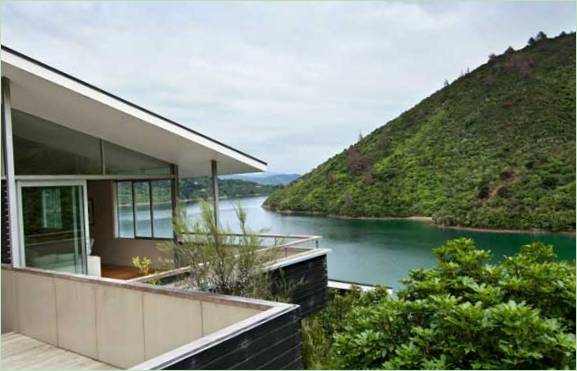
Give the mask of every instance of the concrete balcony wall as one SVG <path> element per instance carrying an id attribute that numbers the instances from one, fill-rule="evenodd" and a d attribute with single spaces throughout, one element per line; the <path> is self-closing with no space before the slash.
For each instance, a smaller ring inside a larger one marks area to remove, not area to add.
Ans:
<path id="1" fill-rule="evenodd" d="M 63 273 L 56 273 L 27 268 L 2 267 L 2 332 L 17 332 L 55 346 L 72 351 L 120 368 L 128 368 L 220 331 L 225 335 L 228 327 L 250 319 L 274 307 L 275 303 L 203 293 L 183 291 L 135 283 L 126 283 L 114 280 L 102 279 Z"/>

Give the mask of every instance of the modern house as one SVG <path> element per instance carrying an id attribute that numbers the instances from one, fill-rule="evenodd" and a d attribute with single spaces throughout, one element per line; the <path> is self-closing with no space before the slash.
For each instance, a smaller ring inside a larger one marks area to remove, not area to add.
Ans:
<path id="1" fill-rule="evenodd" d="M 1 58 L 2 90 L 2 216 L 1 220 L 2 296 L 2 351 L 0 362 L 1 368 L 61 368 L 84 369 L 121 368 L 151 369 L 166 368 L 190 369 L 201 368 L 302 368 L 300 344 L 300 318 L 324 306 L 326 299 L 326 250 L 317 248 L 317 236 L 285 236 L 284 255 L 269 265 L 272 272 L 283 271 L 283 277 L 304 283 L 288 304 L 147 284 L 147 278 L 135 277 L 131 264 L 132 256 L 147 256 L 156 264 L 164 257 L 156 245 L 163 240 L 178 240 L 172 229 L 172 220 L 178 201 L 178 184 L 181 177 L 212 176 L 215 216 L 218 221 L 218 175 L 264 171 L 267 166 L 265 162 L 6 47 L 2 46 Z M 187 266 L 158 273 L 164 279 L 186 273 Z"/>

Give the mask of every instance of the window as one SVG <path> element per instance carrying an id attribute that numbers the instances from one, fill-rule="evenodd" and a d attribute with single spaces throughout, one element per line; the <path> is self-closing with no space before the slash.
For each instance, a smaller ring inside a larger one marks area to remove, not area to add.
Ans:
<path id="1" fill-rule="evenodd" d="M 151 205 L 150 182 L 133 182 L 133 193 L 135 213 L 135 235 L 141 237 L 152 237 L 152 220 L 153 218 L 151 210 Z"/>
<path id="2" fill-rule="evenodd" d="M 133 201 L 132 186 L 132 182 L 118 182 L 117 185 L 116 195 L 117 201 L 117 213 L 118 235 L 119 237 L 128 238 L 135 238 L 134 223 Z"/>
<path id="3" fill-rule="evenodd" d="M 102 170 L 100 140 L 96 138 L 17 110 L 12 110 L 14 145 L 14 155 L 15 171 L 17 175 L 35 175 L 44 174 L 57 175 L 80 174 L 101 174 Z"/>
<path id="4" fill-rule="evenodd" d="M 117 145 L 103 141 L 103 148 L 105 160 L 105 173 L 116 175 L 158 175 L 162 176 L 171 174 L 171 167 L 166 163 L 141 153 L 135 152 Z"/>
<path id="5" fill-rule="evenodd" d="M 120 181 L 116 183 L 117 222 L 118 228 L 117 235 L 121 238 L 173 238 L 172 219 L 173 215 L 172 200 L 172 193 L 171 180 L 152 180 L 150 181 Z"/>
<path id="6" fill-rule="evenodd" d="M 155 236 L 159 238 L 173 238 L 172 217 L 173 212 L 172 207 L 172 203 L 171 180 L 158 180 L 156 181 L 151 181 L 152 193 L 153 223 L 153 228 Z"/>
<path id="7" fill-rule="evenodd" d="M 13 123 L 15 171 L 17 175 L 76 175 L 80 174 L 101 175 L 154 175 L 163 176 L 172 174 L 170 164 L 141 153 L 120 146 L 23 112 L 13 109 L 12 113 Z"/>

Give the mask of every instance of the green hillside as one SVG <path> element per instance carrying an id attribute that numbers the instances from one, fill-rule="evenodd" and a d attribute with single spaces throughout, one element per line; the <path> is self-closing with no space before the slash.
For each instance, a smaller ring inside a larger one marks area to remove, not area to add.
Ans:
<path id="1" fill-rule="evenodd" d="M 267 195 L 273 192 L 278 187 L 273 185 L 260 184 L 255 182 L 236 179 L 218 179 L 220 198 L 235 198 L 261 196 Z M 197 177 L 195 178 L 185 178 L 181 180 L 180 187 L 180 198 L 184 200 L 189 200 L 208 199 L 212 197 L 212 181 L 210 177 Z"/>
<path id="2" fill-rule="evenodd" d="M 575 33 L 551 39 L 541 38 L 519 51 L 509 50 L 502 55 L 490 57 L 488 62 L 445 87 L 319 166 L 290 185 L 276 190 L 264 204 L 271 209 L 313 212 L 354 217 L 431 216 L 436 224 L 491 228 L 575 230 Z"/>

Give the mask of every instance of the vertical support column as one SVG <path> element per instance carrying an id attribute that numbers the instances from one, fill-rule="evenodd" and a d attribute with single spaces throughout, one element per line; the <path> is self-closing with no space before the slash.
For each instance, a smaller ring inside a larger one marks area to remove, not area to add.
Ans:
<path id="1" fill-rule="evenodd" d="M 6 175 L 6 180 L 8 199 L 8 213 L 10 225 L 11 256 L 12 266 L 21 266 L 20 255 L 20 239 L 19 224 L 17 206 L 17 192 L 14 168 L 14 158 L 13 137 L 10 92 L 10 86 L 8 78 L 2 77 L 1 82 L 2 97 L 1 104 L 2 118 L 1 116 L 2 128 L 2 133 L 4 140 L 4 164 Z"/>
<path id="2" fill-rule="evenodd" d="M 218 177 L 218 168 L 216 160 L 211 160 L 212 187 L 213 204 L 215 223 L 218 227 L 219 223 L 219 200 Z"/>
<path id="3" fill-rule="evenodd" d="M 180 212 L 179 207 L 180 209 L 179 200 L 179 181 L 180 181 L 178 173 L 178 165 L 171 165 L 171 173 L 173 177 L 171 183 L 171 203 L 173 216 L 173 220 L 180 216 L 179 214 Z M 174 232 L 174 237 L 175 241 L 178 236 Z"/>
<path id="4" fill-rule="evenodd" d="M 180 180 L 178 172 L 178 165 L 171 165 L 171 172 L 172 176 L 171 185 L 171 200 L 173 220 L 173 226 L 175 219 L 185 214 L 185 210 L 180 210 L 179 197 L 180 199 L 180 189 L 179 184 Z M 174 262 L 175 268 L 182 266 L 180 257 L 178 251 L 178 249 L 174 249 Z M 179 243 L 179 237 L 176 231 L 173 230 L 173 240 L 175 244 Z"/>

